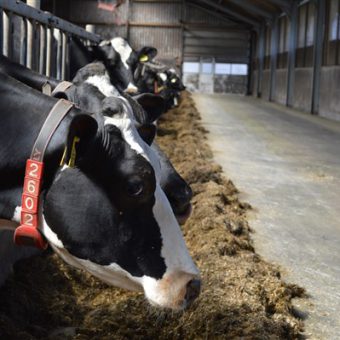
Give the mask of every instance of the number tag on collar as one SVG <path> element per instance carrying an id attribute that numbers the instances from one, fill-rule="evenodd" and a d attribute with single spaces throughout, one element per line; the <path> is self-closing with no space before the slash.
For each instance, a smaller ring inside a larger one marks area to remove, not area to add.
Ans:
<path id="1" fill-rule="evenodd" d="M 14 236 L 14 240 L 17 245 L 23 245 L 34 246 L 40 249 L 46 249 L 47 243 L 39 232 L 38 227 L 39 200 L 44 164 L 36 160 L 28 159 L 26 165 L 24 184 L 22 199 L 21 224 L 15 231 Z"/>

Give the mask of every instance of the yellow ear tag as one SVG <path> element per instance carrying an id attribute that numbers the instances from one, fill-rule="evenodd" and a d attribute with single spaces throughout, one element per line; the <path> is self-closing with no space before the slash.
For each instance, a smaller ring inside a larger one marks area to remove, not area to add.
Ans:
<path id="1" fill-rule="evenodd" d="M 148 57 L 147 55 L 141 55 L 139 59 L 141 62 L 147 62 L 149 58 Z"/>
<path id="2" fill-rule="evenodd" d="M 65 146 L 61 160 L 59 165 L 62 166 L 65 164 L 65 159 L 67 151 L 67 147 Z"/>
<path id="3" fill-rule="evenodd" d="M 76 142 L 77 144 L 80 140 L 80 138 L 76 136 L 75 136 L 73 140 L 71 152 L 70 159 L 68 165 L 69 167 L 73 168 L 75 166 L 76 154 Z"/>

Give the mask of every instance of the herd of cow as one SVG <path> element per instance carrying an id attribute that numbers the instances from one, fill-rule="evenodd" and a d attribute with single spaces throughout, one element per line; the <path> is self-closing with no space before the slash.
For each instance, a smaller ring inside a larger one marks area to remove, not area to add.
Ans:
<path id="1" fill-rule="evenodd" d="M 84 269 L 109 284 L 132 290 L 142 290 L 150 303 L 156 306 L 174 309 L 185 309 L 200 293 L 199 272 L 188 252 L 179 226 L 190 216 L 192 191 L 154 141 L 157 118 L 176 103 L 180 92 L 184 88 L 176 72 L 154 61 L 157 52 L 155 48 L 145 47 L 138 51 L 133 50 L 126 40 L 117 37 L 90 48 L 85 46 L 75 39 L 70 47 L 71 82 L 61 82 L 37 73 L 0 55 L 0 222 L 19 224 L 22 220 L 22 194 L 24 182 L 26 161 L 30 156 L 35 141 L 50 111 L 61 100 L 73 103 L 51 136 L 44 155 L 44 170 L 38 215 L 39 229 L 55 252 L 71 265 Z"/>

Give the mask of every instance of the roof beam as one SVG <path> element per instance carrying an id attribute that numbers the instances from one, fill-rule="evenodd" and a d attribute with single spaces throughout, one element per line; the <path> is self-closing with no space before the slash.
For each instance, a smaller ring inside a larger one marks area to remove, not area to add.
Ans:
<path id="1" fill-rule="evenodd" d="M 214 11 L 210 10 L 206 8 L 196 4 L 189 1 L 188 3 L 186 4 L 192 7 L 196 8 L 205 12 L 220 19 L 228 22 L 233 21 L 233 24 L 235 19 L 227 15 L 220 14 Z"/>
<path id="2" fill-rule="evenodd" d="M 202 3 L 229 15 L 240 21 L 251 25 L 257 28 L 258 28 L 260 23 L 256 20 L 254 20 L 231 9 L 225 6 L 219 4 L 213 1 L 205 0 L 197 0 L 201 3 Z"/>
<path id="3" fill-rule="evenodd" d="M 232 3 L 246 10 L 246 11 L 254 13 L 256 15 L 258 15 L 268 20 L 273 21 L 273 13 L 270 12 L 260 8 L 250 3 L 246 0 L 229 0 L 229 3 Z"/>
<path id="4" fill-rule="evenodd" d="M 266 0 L 269 2 L 280 7 L 282 11 L 283 11 L 288 14 L 290 14 L 291 10 L 292 2 L 292 0 Z"/>

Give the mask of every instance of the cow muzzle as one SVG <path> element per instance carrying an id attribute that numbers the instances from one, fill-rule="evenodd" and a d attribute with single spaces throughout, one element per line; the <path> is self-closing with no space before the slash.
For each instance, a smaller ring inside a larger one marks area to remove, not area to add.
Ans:
<path id="1" fill-rule="evenodd" d="M 134 85 L 131 83 L 129 83 L 127 87 L 123 92 L 125 93 L 132 94 L 137 94 L 138 92 L 138 88 Z"/>
<path id="2" fill-rule="evenodd" d="M 196 276 L 185 273 L 173 273 L 175 274 L 166 275 L 160 280 L 155 280 L 148 277 L 143 283 L 145 295 L 152 306 L 174 310 L 183 310 L 189 307 L 197 299 L 200 294 L 201 288 L 201 280 Z"/>

